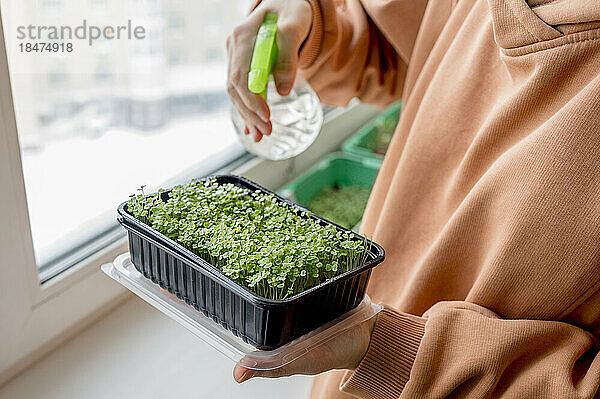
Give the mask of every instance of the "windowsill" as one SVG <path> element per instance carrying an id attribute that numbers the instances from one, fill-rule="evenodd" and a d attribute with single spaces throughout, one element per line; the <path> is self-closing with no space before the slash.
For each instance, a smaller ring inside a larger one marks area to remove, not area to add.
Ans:
<path id="1" fill-rule="evenodd" d="M 121 306 L 89 327 L 73 339 L 0 388 L 0 399 L 17 398 L 73 399 L 120 398 L 137 399 L 177 397 L 244 398 L 277 399 L 284 397 L 288 399 L 307 398 L 311 379 L 303 376 L 273 380 L 256 379 L 240 385 L 236 384 L 232 377 L 233 362 L 198 340 L 185 329 L 136 297 L 132 297 Z"/>
<path id="2" fill-rule="evenodd" d="M 194 392 L 196 398 L 201 380 L 210 383 L 210 390 L 223 386 L 233 392 L 240 392 L 231 379 L 231 362 L 219 355 L 208 353 L 209 349 L 164 316 L 144 305 L 137 299 L 132 299 L 112 310 L 126 292 L 124 288 L 113 282 L 101 273 L 99 266 L 112 260 L 127 249 L 126 239 L 121 239 L 44 284 L 37 307 L 51 306 L 63 314 L 51 331 L 30 330 L 44 337 L 35 341 L 19 359 L 10 361 L 10 366 L 0 373 L 0 399 L 17 397 L 80 398 L 83 391 L 86 397 L 169 397 L 178 392 Z M 374 107 L 353 103 L 346 109 L 337 109 L 328 113 L 321 133 L 314 144 L 300 156 L 290 160 L 274 162 L 253 158 L 229 172 L 247 177 L 268 188 L 277 189 L 305 171 L 326 154 L 340 149 L 340 144 L 377 113 Z M 296 391 L 308 385 L 307 381 L 291 383 L 286 379 L 280 384 L 274 383 L 250 382 L 249 387 L 256 383 L 256 388 L 247 388 L 258 397 L 265 398 L 271 386 L 280 387 L 278 398 L 286 385 L 294 386 Z M 204 369 L 198 364 L 206 358 L 211 364 Z M 77 303 L 76 311 L 68 311 L 72 303 Z M 168 390 L 168 381 L 174 381 L 176 386 Z M 61 346 L 45 358 L 41 358 L 59 345 Z M 209 373 L 205 380 L 198 377 L 204 372 Z M 92 323 L 91 327 L 81 333 L 77 332 Z M 163 348 L 159 348 L 158 342 L 167 342 Z M 170 393 L 157 396 L 156 392 Z M 128 376 L 134 380 L 127 383 Z"/>

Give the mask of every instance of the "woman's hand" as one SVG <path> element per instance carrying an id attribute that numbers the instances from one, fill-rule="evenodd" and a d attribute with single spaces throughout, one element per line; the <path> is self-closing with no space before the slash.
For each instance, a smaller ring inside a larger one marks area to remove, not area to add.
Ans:
<path id="1" fill-rule="evenodd" d="M 246 19 L 242 24 L 236 27 L 227 39 L 228 59 L 229 60 L 227 89 L 233 103 L 246 123 L 245 134 L 252 134 L 256 142 L 260 141 L 263 135 L 269 135 L 271 131 L 270 114 L 267 104 L 260 96 L 249 91 L 247 84 L 255 37 L 266 13 L 271 12 L 278 14 L 276 43 L 279 51 L 273 74 L 278 92 L 282 95 L 288 95 L 294 83 L 297 68 L 299 48 L 307 36 L 310 30 L 312 18 L 310 4 L 305 0 L 264 0 Z"/>
<path id="2" fill-rule="evenodd" d="M 377 316 L 374 316 L 358 325 L 349 329 L 303 356 L 280 368 L 272 370 L 251 370 L 237 364 L 233 371 L 233 377 L 239 384 L 253 377 L 261 377 L 274 378 L 288 376 L 298 374 L 313 375 L 333 369 L 355 369 L 363 358 L 368 348 L 372 332 Z"/>

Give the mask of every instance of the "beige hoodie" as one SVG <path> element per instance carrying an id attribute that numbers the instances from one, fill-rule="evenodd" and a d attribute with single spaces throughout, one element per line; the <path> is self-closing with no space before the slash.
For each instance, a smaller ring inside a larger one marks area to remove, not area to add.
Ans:
<path id="1" fill-rule="evenodd" d="M 342 391 L 366 398 L 586 398 L 600 397 L 600 160 L 600 0 L 400 0 L 311 0 L 314 26 L 300 53 L 303 72 L 325 103 L 342 105 L 355 96 L 380 106 L 403 97 L 404 107 L 399 125 L 379 174 L 364 218 L 363 233 L 371 234 L 387 251 L 387 260 L 373 272 L 368 292 L 374 300 L 389 305 L 378 319 L 369 350 L 356 371 L 347 373 L 342 381 Z M 347 398 L 337 390 L 344 372 L 335 371 L 316 379 L 313 398 Z"/>

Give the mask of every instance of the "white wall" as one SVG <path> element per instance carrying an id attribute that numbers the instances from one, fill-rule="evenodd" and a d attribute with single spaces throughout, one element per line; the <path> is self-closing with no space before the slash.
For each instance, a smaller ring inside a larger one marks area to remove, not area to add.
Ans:
<path id="1" fill-rule="evenodd" d="M 120 399 L 217 398 L 272 399 L 299 399 L 308 397 L 311 378 L 302 376 L 272 380 L 261 379 L 251 380 L 239 385 L 232 379 L 233 362 L 190 334 L 181 326 L 136 297 L 132 297 L 122 306 L 90 327 L 71 341 L 58 349 L 0 389 L 0 399 Z"/>

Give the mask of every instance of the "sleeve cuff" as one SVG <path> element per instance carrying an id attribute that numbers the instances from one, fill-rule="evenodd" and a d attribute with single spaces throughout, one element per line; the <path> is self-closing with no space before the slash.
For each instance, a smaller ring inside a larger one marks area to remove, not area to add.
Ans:
<path id="1" fill-rule="evenodd" d="M 307 0 L 311 7 L 312 11 L 312 23 L 310 31 L 307 37 L 300 48 L 298 66 L 301 69 L 305 69 L 311 66 L 315 61 L 320 53 L 323 37 L 323 15 L 321 6 L 318 0 Z"/>
<path id="2" fill-rule="evenodd" d="M 299 69 L 305 69 L 311 66 L 315 61 L 320 53 L 323 35 L 323 14 L 319 0 L 306 0 L 310 5 L 312 12 L 312 23 L 310 31 L 300 48 L 298 66 Z M 262 0 L 255 0 L 249 11 L 253 12 Z"/>
<path id="3" fill-rule="evenodd" d="M 424 318 L 394 311 L 386 308 L 379 315 L 375 324 L 368 350 L 356 370 L 347 372 L 341 382 L 340 391 L 366 399 L 398 399 L 409 379 L 412 366 L 424 333 L 426 319 Z"/>

